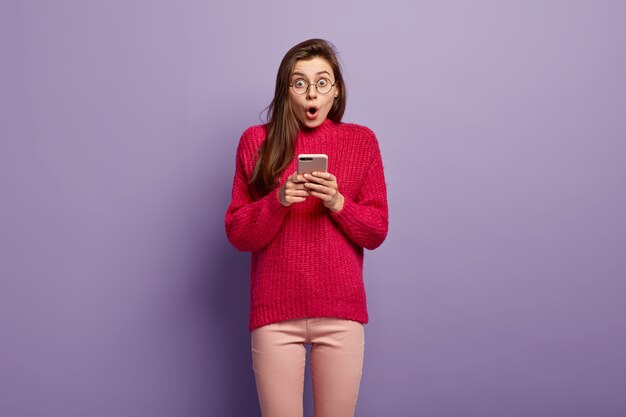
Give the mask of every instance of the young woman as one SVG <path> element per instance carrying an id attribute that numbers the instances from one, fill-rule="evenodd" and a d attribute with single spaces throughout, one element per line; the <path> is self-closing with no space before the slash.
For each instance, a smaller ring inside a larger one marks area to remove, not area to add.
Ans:
<path id="1" fill-rule="evenodd" d="M 303 415 L 303 390 L 306 350 L 304 344 L 310 344 L 315 417 L 350 417 L 354 415 L 361 376 L 364 350 L 364 325 L 368 320 L 362 272 L 364 248 L 375 249 L 385 240 L 388 227 L 388 210 L 382 160 L 375 135 L 366 127 L 341 122 L 346 104 L 346 88 L 333 46 L 325 40 L 311 39 L 296 45 L 286 53 L 278 70 L 274 97 L 268 109 L 268 124 L 249 127 L 241 137 L 237 152 L 232 198 L 225 220 L 227 238 L 239 250 L 252 252 L 250 318 L 253 367 L 263 417 L 295 417 Z M 328 171 L 298 175 L 297 154 L 327 154 Z"/>

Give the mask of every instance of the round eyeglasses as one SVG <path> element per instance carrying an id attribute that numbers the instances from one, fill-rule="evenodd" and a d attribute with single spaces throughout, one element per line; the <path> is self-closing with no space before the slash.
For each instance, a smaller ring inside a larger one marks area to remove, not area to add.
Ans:
<path id="1" fill-rule="evenodd" d="M 307 93 L 311 85 L 314 85 L 316 89 L 319 94 L 326 94 L 330 92 L 335 83 L 331 83 L 329 79 L 325 78 L 321 78 L 315 83 L 308 83 L 306 79 L 299 78 L 294 81 L 290 86 L 293 90 L 295 94 L 301 95 Z"/>

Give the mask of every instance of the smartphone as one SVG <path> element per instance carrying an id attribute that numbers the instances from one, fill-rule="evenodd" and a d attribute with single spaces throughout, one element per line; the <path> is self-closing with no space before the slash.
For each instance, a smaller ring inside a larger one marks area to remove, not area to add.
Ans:
<path id="1" fill-rule="evenodd" d="M 314 171 L 326 172 L 328 168 L 328 158 L 326 154 L 299 154 L 297 158 L 298 158 L 298 166 L 297 170 L 299 175 L 306 173 L 310 173 Z"/>

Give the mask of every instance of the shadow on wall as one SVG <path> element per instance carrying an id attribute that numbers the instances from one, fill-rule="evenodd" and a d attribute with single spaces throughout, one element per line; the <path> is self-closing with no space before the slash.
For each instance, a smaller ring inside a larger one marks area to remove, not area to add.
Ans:
<path id="1" fill-rule="evenodd" d="M 239 252 L 230 245 L 225 236 L 223 221 L 224 208 L 220 205 L 204 212 L 213 213 L 223 212 L 218 222 L 213 219 L 196 241 L 194 264 L 192 268 L 190 288 L 193 308 L 190 314 L 190 338 L 192 342 L 191 385 L 194 393 L 190 399 L 190 416 L 195 417 L 215 415 L 260 417 L 257 395 L 251 358 L 250 335 L 248 330 L 249 298 L 250 254 Z M 230 188 L 212 201 L 230 201 Z"/>

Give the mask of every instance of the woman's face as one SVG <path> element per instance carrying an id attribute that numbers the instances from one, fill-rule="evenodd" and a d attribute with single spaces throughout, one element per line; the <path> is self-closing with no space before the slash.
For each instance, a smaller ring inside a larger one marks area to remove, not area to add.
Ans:
<path id="1" fill-rule="evenodd" d="M 311 128 L 317 127 L 325 121 L 339 92 L 338 85 L 331 85 L 336 82 L 331 66 L 323 58 L 315 57 L 309 60 L 301 60 L 297 61 L 290 79 L 289 97 L 292 108 L 297 119 L 302 127 Z M 328 92 L 324 94 L 325 89 L 330 87 Z M 303 94 L 297 93 L 303 90 Z M 322 94 L 317 90 L 322 90 Z"/>

